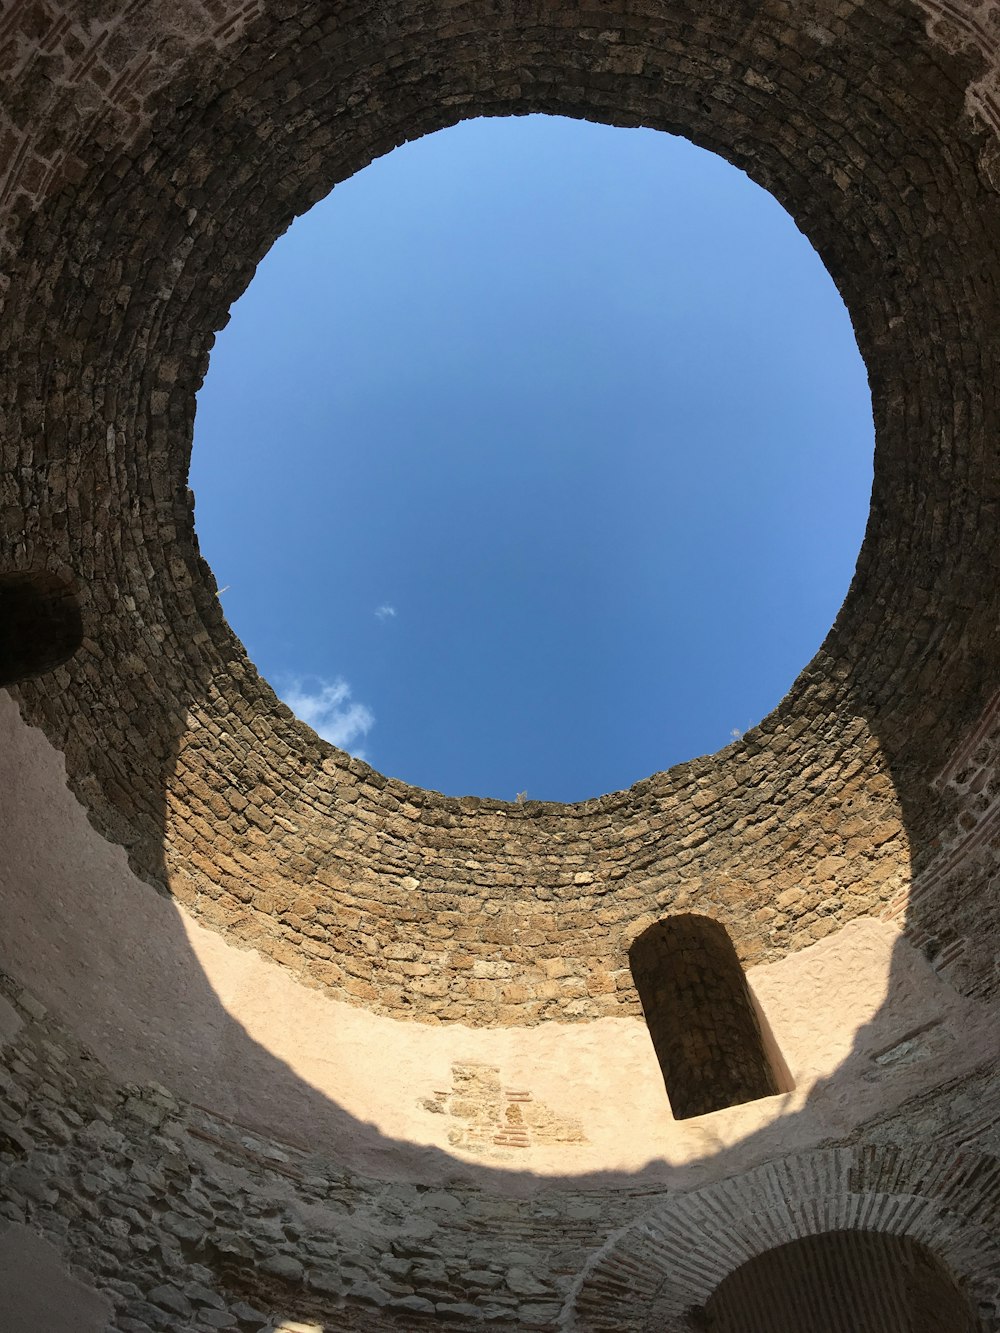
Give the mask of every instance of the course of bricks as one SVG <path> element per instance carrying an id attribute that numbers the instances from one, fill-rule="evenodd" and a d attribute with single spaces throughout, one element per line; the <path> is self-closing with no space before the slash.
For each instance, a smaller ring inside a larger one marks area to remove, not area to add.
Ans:
<path id="1" fill-rule="evenodd" d="M 776 958 L 900 897 L 956 814 L 954 792 L 928 787 L 985 703 L 995 678 L 996 544 L 985 540 L 999 497 L 988 459 L 995 411 L 997 193 L 990 182 L 988 127 L 966 107 L 966 89 L 983 82 L 983 42 L 936 41 L 927 15 L 907 4 L 707 6 L 491 9 L 465 4 L 340 7 L 334 17 L 321 4 L 117 6 L 87 16 L 41 0 L 7 11 L 0 50 L 6 84 L 3 372 L 5 565 L 73 573 L 81 589 L 85 647 L 49 681 L 21 687 L 24 709 L 66 752 L 73 785 L 101 830 L 127 847 L 135 867 L 208 921 L 344 997 L 398 1016 L 497 1025 L 639 1012 L 625 957 L 633 935 L 661 914 L 692 907 L 725 923 L 745 965 Z M 402 139 L 470 115 L 531 109 L 680 129 L 730 158 L 778 196 L 813 240 L 846 297 L 871 377 L 878 440 L 871 524 L 850 595 L 826 643 L 777 712 L 728 750 L 573 807 L 452 799 L 406 787 L 330 750 L 275 701 L 223 621 L 210 574 L 198 557 L 186 471 L 195 399 L 214 334 L 275 235 L 335 182 Z M 964 985 L 993 987 L 992 959 L 968 955 Z M 933 919 L 916 924 L 941 948 Z"/>
<path id="2" fill-rule="evenodd" d="M 731 1180 L 666 1200 L 609 1241 L 575 1287 L 569 1327 L 580 1333 L 620 1333 L 625 1327 L 638 1333 L 680 1333 L 700 1326 L 689 1318 L 717 1298 L 728 1305 L 722 1284 L 742 1271 L 746 1276 L 754 1259 L 806 1238 L 857 1230 L 876 1236 L 906 1237 L 902 1249 L 927 1251 L 936 1258 L 932 1276 L 942 1268 L 953 1284 L 957 1279 L 968 1303 L 951 1302 L 965 1317 L 965 1323 L 940 1325 L 958 1333 L 991 1333 L 1000 1326 L 1000 1245 L 998 1227 L 1000 1160 L 994 1156 L 923 1142 L 904 1149 L 897 1144 L 830 1149 L 786 1158 Z M 788 1301 L 803 1319 L 812 1283 L 822 1279 L 821 1261 L 815 1265 L 805 1289 L 787 1291 Z M 872 1247 L 886 1262 L 886 1280 L 899 1275 L 890 1247 Z M 940 1300 L 950 1293 L 944 1279 L 928 1287 Z M 860 1244 L 853 1250 L 862 1267 L 869 1259 L 871 1248 Z M 894 1326 L 912 1333 L 925 1333 L 909 1321 Z M 895 1313 L 903 1319 L 914 1312 L 901 1304 Z M 768 1331 L 795 1326 L 778 1322 L 766 1325 Z M 771 1290 L 771 1306 L 787 1294 Z"/>
<path id="3" fill-rule="evenodd" d="M 101 835 L 126 850 L 134 871 L 234 942 L 265 954 L 329 995 L 401 1020 L 502 1027 L 641 1015 L 627 952 L 641 933 L 671 914 L 700 913 L 726 928 L 742 967 L 783 959 L 864 914 L 894 919 L 953 987 L 984 1002 L 997 998 L 1000 618 L 1000 468 L 997 461 L 1000 330 L 1000 6 L 993 0 L 391 0 L 91 0 L 12 0 L 0 21 L 0 588 L 70 589 L 35 665 L 50 666 L 82 629 L 82 645 L 63 665 L 12 686 L 24 716 L 65 754 L 69 783 Z M 335 184 L 399 143 L 470 116 L 548 112 L 680 132 L 739 166 L 784 204 L 820 253 L 848 305 L 870 378 L 877 439 L 871 517 L 852 588 L 822 648 L 772 715 L 727 749 L 572 806 L 440 796 L 390 779 L 326 745 L 279 703 L 227 626 L 197 541 L 187 475 L 195 402 L 216 332 L 276 236 Z M 486 1315 L 492 1272 L 483 1249 L 483 1289 L 458 1312 L 457 1248 L 439 1295 L 435 1267 L 398 1292 L 384 1249 L 357 1267 L 360 1277 L 333 1293 L 344 1328 L 419 1327 L 419 1318 L 551 1327 L 570 1318 L 573 1273 L 640 1205 L 608 1190 L 600 1219 L 567 1252 L 515 1262 L 519 1221 L 510 1222 L 501 1312 Z M 110 1230 L 120 1273 L 82 1236 L 103 1205 L 75 1189 L 70 1203 L 29 1170 L 4 1216 L 75 1246 L 73 1263 L 113 1296 L 119 1331 L 152 1328 L 152 1276 L 201 1264 L 195 1288 L 215 1291 L 205 1250 L 143 1249 L 150 1220 L 134 1202 Z M 995 1089 L 977 1082 L 876 1128 L 880 1147 L 910 1141 L 930 1115 L 954 1147 L 994 1132 Z M 289 1281 L 305 1314 L 323 1304 L 287 1233 L 276 1270 L 262 1280 L 263 1251 L 232 1261 L 263 1320 L 275 1323 Z M 505 1094 L 497 1115 L 476 1112 L 463 1133 L 513 1154 L 528 1133 L 576 1134 Z M 1 1153 L 5 1172 L 30 1151 L 60 1155 L 81 1126 L 59 1115 Z M 996 1296 L 964 1259 L 966 1240 L 952 1245 L 945 1220 L 926 1244 L 949 1253 L 994 1327 Z M 165 1326 L 235 1327 L 184 1291 L 185 1309 L 159 1306 Z M 247 1186 L 246 1214 L 266 1220 L 271 1179 Z M 103 1092 L 107 1123 L 145 1103 Z M 597 1288 L 576 1309 L 615 1327 Z M 571 1206 L 557 1204 L 543 1226 L 563 1232 Z M 76 1052 L 65 1068 L 82 1088 L 89 1062 Z M 80 1141 L 96 1157 L 106 1150 L 101 1131 Z M 9 1088 L 30 1075 L 12 1056 Z M 864 1125 L 844 1136 L 863 1154 Z M 345 1184 L 367 1201 L 377 1184 Z"/>

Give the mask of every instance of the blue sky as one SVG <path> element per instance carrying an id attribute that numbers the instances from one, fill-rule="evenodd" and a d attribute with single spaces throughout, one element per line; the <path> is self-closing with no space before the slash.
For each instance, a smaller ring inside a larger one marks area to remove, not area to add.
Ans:
<path id="1" fill-rule="evenodd" d="M 870 499 L 873 435 L 868 384 L 846 310 L 816 253 L 775 200 L 722 160 L 670 135 L 541 117 L 470 121 L 397 149 L 337 188 L 277 241 L 219 336 L 199 399 L 191 475 L 200 543 L 220 583 L 225 614 L 263 675 L 307 723 L 389 775 L 451 794 L 577 800 L 627 786 L 657 770 L 722 747 L 772 710 L 821 643 L 848 591 Z"/>

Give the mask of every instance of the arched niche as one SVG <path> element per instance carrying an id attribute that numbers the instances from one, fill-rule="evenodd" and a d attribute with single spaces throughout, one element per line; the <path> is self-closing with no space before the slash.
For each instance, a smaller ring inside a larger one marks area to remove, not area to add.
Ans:
<path id="1" fill-rule="evenodd" d="M 7 686 L 45 673 L 67 661 L 80 647 L 84 635 L 79 598 L 74 580 L 48 571 L 34 571 L 0 574 L 0 686 Z"/>
<path id="2" fill-rule="evenodd" d="M 959 1150 L 924 1139 L 912 1144 L 866 1142 L 790 1155 L 691 1192 L 675 1192 L 614 1237 L 584 1274 L 566 1324 L 575 1333 L 618 1333 L 625 1328 L 641 1333 L 689 1333 L 704 1326 L 712 1300 L 733 1274 L 796 1242 L 834 1233 L 859 1232 L 868 1238 L 857 1245 L 869 1261 L 879 1252 L 875 1232 L 886 1240 L 882 1248 L 905 1264 L 907 1254 L 921 1256 L 941 1278 L 935 1290 L 949 1292 L 952 1282 L 974 1314 L 970 1327 L 980 1333 L 997 1330 L 995 1277 L 1000 1270 L 997 1181 L 1000 1162 L 969 1147 Z M 909 1333 L 890 1322 L 878 1333 Z M 944 1322 L 940 1333 L 952 1333 Z"/>
<path id="3" fill-rule="evenodd" d="M 747 1261 L 723 1280 L 702 1309 L 692 1312 L 691 1328 L 719 1333 L 887 1333 L 974 1333 L 981 1326 L 953 1277 L 929 1248 L 911 1236 L 859 1230 L 838 1230 L 802 1237 L 767 1251 Z"/>
<path id="4" fill-rule="evenodd" d="M 686 913 L 659 921 L 639 935 L 628 952 L 631 969 L 675 1119 L 685 1119 L 777 1094 L 783 1090 L 766 1048 L 759 1019 L 736 951 L 724 925 L 706 916 Z"/>

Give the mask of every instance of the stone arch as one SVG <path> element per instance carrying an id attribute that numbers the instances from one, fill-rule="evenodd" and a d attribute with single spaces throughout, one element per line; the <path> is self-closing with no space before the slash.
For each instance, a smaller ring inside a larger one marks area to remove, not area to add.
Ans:
<path id="1" fill-rule="evenodd" d="M 750 1259 L 723 1280 L 701 1311 L 692 1313 L 691 1324 L 710 1333 L 884 1333 L 889 1328 L 901 1333 L 975 1333 L 978 1322 L 951 1275 L 926 1245 L 907 1235 L 858 1229 L 826 1231 L 798 1238 Z"/>
<path id="2" fill-rule="evenodd" d="M 739 958 L 725 925 L 706 915 L 687 913 L 669 917 L 649 927 L 634 940 L 629 952 L 630 965 L 675 1119 L 685 1119 L 776 1094 L 781 1090 L 767 1053 L 760 1024 Z"/>
<path id="3" fill-rule="evenodd" d="M 865 1231 L 908 1237 L 930 1251 L 978 1313 L 982 1331 L 998 1328 L 996 1276 L 1000 1269 L 1000 1163 L 993 1157 L 944 1149 L 933 1151 L 884 1144 L 810 1152 L 781 1159 L 742 1175 L 669 1200 L 614 1236 L 583 1276 L 564 1312 L 562 1327 L 575 1333 L 612 1333 L 625 1327 L 640 1333 L 684 1333 L 695 1328 L 690 1312 L 703 1308 L 726 1278 L 755 1257 L 798 1239 L 833 1231 Z"/>
<path id="4" fill-rule="evenodd" d="M 969 941 L 960 966 L 941 955 L 966 994 L 995 995 L 996 892 L 996 717 L 982 710 L 998 677 L 997 311 L 1000 307 L 995 36 L 984 19 L 943 0 L 847 0 L 846 4 L 652 0 L 385 3 L 239 0 L 76 6 L 9 5 L 2 21 L 4 69 L 0 371 L 4 565 L 77 569 L 99 636 L 51 682 L 29 680 L 17 690 L 24 716 L 58 745 L 71 789 L 140 875 L 171 891 L 207 923 L 351 1003 L 390 1016 L 495 1026 L 637 1013 L 631 985 L 606 962 L 621 925 L 711 899 L 749 961 L 778 961 L 824 928 L 887 909 L 906 914 L 913 938 Z M 775 713 L 726 750 L 573 808 L 452 800 L 391 781 L 333 751 L 283 711 L 228 630 L 197 545 L 185 472 L 197 389 L 216 330 L 264 251 L 296 213 L 378 153 L 466 116 L 544 111 L 678 131 L 742 167 L 786 205 L 822 255 L 851 311 L 871 379 L 877 441 L 871 520 L 852 589 L 826 643 Z M 552 1188 L 531 1231 L 505 1186 L 475 1228 L 498 1255 L 507 1244 L 540 1256 L 563 1311 L 583 1329 L 675 1329 L 741 1264 L 767 1248 L 836 1228 L 910 1235 L 936 1255 L 997 1328 L 997 1162 L 973 1153 L 879 1145 L 793 1156 L 667 1200 L 604 1244 L 562 1308 L 575 1207 Z M 926 1141 L 928 1122 L 957 1142 L 976 1141 L 992 1124 L 977 1081 L 942 1086 L 941 1116 L 914 1097 L 886 1133 Z M 117 1292 L 124 1278 L 153 1294 L 145 1252 L 87 1242 L 73 1256 Z M 587 1254 L 636 1207 L 633 1183 L 585 1198 Z M 451 1253 L 468 1298 L 470 1221 L 455 1191 L 435 1238 L 460 1237 Z M 345 1294 L 345 1318 L 372 1327 L 370 1280 L 387 1248 L 376 1226 L 370 1266 Z M 109 1112 L 145 1145 L 156 1107 L 114 1094 L 101 1074 Z M 239 1222 L 277 1198 L 273 1173 L 241 1156 L 251 1182 Z M 392 1193 L 353 1165 L 342 1186 L 349 1208 Z M 415 984 L 394 960 L 423 956 L 431 936 L 442 942 L 433 977 Z M 385 1321 L 409 1328 L 439 1290 L 430 1279 Z M 214 1117 L 200 1143 L 219 1144 L 219 1180 L 232 1181 L 227 1128 Z M 820 921 L 779 891 L 792 855 L 794 882 L 825 909 Z M 698 1180 L 741 1169 L 710 1141 Z M 38 1146 L 47 1177 L 63 1149 L 55 1131 Z M 284 1319 L 291 1289 L 283 1275 L 267 1309 Z M 322 954 L 310 936 L 317 902 L 324 907 Z M 174 921 L 183 976 L 199 980 Z M 775 1136 L 742 1145 L 765 1161 Z M 63 1213 L 52 1214 L 52 1232 L 72 1246 Z M 302 1152 L 298 1181 L 312 1180 L 315 1158 Z M 276 1086 L 288 1071 L 263 1061 Z M 969 839 L 941 847 L 955 826 Z"/>
<path id="5" fill-rule="evenodd" d="M 78 651 L 83 639 L 83 626 L 78 592 L 74 579 L 46 570 L 0 574 L 0 687 L 41 675 L 63 664 Z"/>

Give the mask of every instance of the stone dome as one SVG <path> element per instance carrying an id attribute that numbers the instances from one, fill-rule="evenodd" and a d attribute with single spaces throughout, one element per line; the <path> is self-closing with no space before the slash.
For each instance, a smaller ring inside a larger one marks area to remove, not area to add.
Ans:
<path id="1" fill-rule="evenodd" d="M 0 764 L 5 769 L 0 810 L 0 1324 L 12 1333 L 171 1330 L 745 1330 L 749 1333 L 1000 1331 L 1000 1087 L 997 1080 L 1000 691 L 1000 5 L 987 0 L 609 0 L 590 8 L 573 0 L 143 0 L 22 0 L 0 16 L 0 489 Z M 276 699 L 223 619 L 212 574 L 199 554 L 187 477 L 195 403 L 215 334 L 276 236 L 334 185 L 395 145 L 466 118 L 543 112 L 677 132 L 731 161 L 778 197 L 816 248 L 845 298 L 870 376 L 877 439 L 870 523 L 848 598 L 819 653 L 763 723 L 725 750 L 577 805 L 448 798 L 389 779 L 323 742 Z"/>

